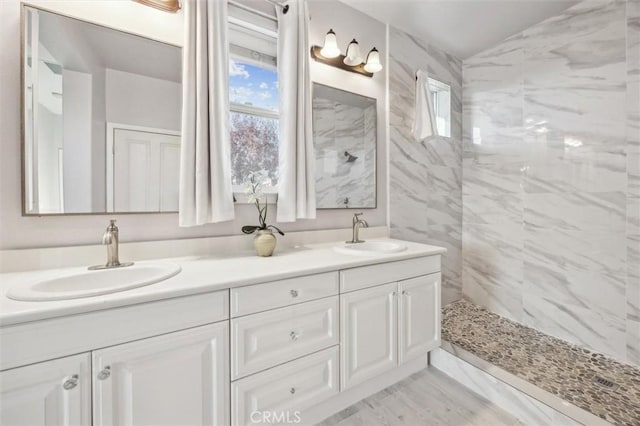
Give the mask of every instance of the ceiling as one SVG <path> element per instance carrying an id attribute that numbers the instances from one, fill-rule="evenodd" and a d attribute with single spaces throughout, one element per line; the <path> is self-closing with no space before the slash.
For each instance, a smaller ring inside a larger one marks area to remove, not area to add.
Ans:
<path id="1" fill-rule="evenodd" d="M 550 17 L 579 2 L 575 0 L 341 0 L 342 2 L 375 18 L 418 37 L 426 39 L 460 59 L 465 59 L 494 45 L 508 37 Z"/>

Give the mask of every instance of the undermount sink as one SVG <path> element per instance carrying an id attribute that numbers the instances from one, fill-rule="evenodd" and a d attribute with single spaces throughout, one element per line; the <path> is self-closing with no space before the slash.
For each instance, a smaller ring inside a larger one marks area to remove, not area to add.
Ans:
<path id="1" fill-rule="evenodd" d="M 86 270 L 73 274 L 40 281 L 30 285 L 24 285 L 11 287 L 7 293 L 8 298 L 20 301 L 48 301 L 65 300 L 89 297 L 108 294 L 132 289 L 156 283 L 177 275 L 182 270 L 179 265 L 168 262 L 161 263 L 139 263 L 129 267 L 95 270 Z"/>
<path id="2" fill-rule="evenodd" d="M 334 247 L 334 251 L 341 253 L 362 256 L 380 254 L 388 254 L 401 252 L 407 249 L 407 246 L 399 243 L 388 241 L 365 241 L 367 242 L 360 243 L 346 244 Z"/>

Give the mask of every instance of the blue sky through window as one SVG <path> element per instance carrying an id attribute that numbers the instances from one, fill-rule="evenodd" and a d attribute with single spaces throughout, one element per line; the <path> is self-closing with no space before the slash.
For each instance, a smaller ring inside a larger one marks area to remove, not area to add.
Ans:
<path id="1" fill-rule="evenodd" d="M 273 111 L 278 111 L 279 106 L 277 70 L 273 69 L 264 68 L 246 63 L 240 60 L 231 58 L 230 62 L 229 77 L 230 77 L 229 90 L 229 94 L 230 102 L 239 104 L 248 105 Z"/>

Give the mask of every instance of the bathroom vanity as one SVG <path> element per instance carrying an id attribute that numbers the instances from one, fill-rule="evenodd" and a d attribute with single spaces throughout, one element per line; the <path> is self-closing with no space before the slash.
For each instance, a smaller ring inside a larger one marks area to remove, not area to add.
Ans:
<path id="1" fill-rule="evenodd" d="M 327 244 L 288 249 L 269 259 L 247 256 L 172 259 L 182 267 L 182 272 L 160 283 L 108 295 L 61 301 L 18 302 L 4 296 L 10 287 L 25 285 L 50 274 L 60 276 L 80 268 L 1 274 L 3 296 L 0 302 L 0 345 L 1 424 L 36 424 L 105 425 L 116 424 L 197 424 L 314 423 L 427 366 L 427 352 L 440 345 L 440 256 L 445 249 L 402 241 L 405 251 L 386 254 L 346 255 Z"/>

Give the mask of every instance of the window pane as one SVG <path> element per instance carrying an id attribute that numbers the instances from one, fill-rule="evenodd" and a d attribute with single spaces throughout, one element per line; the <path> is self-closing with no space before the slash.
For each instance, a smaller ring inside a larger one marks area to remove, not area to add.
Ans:
<path id="1" fill-rule="evenodd" d="M 450 129 L 451 125 L 450 120 L 451 113 L 450 112 L 450 86 L 435 79 L 429 78 L 428 85 L 432 95 L 434 109 L 434 113 L 436 120 L 436 126 L 438 134 L 442 136 L 450 137 Z"/>
<path id="2" fill-rule="evenodd" d="M 277 185 L 279 124 L 277 119 L 270 118 L 237 112 L 231 112 L 230 116 L 232 176 L 232 184 L 241 185 L 246 181 L 249 173 L 254 171 L 267 170 L 273 186 Z"/>
<path id="3" fill-rule="evenodd" d="M 230 62 L 229 77 L 229 98 L 231 103 L 240 104 L 277 112 L 279 108 L 278 85 L 277 70 L 271 68 L 256 66 L 240 60 L 231 58 Z"/>

